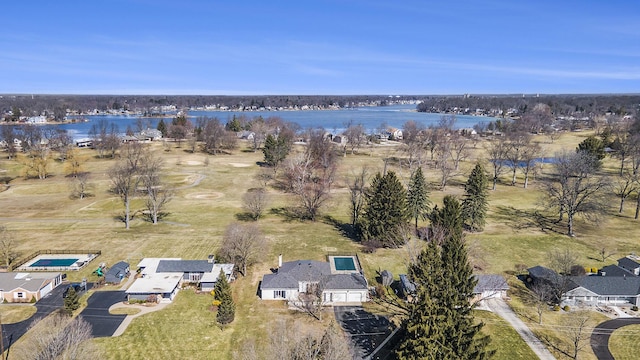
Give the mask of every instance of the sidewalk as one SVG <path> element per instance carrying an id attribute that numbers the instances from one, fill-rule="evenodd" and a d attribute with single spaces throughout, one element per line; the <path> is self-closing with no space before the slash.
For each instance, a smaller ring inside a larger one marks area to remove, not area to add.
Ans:
<path id="1" fill-rule="evenodd" d="M 528 345 L 539 358 L 543 360 L 555 360 L 555 358 L 528 327 L 525 323 L 521 321 L 509 306 L 502 299 L 485 299 L 486 304 L 490 310 L 500 316 L 508 322 Z"/>
<path id="2" fill-rule="evenodd" d="M 153 312 L 161 310 L 165 308 L 169 303 L 159 303 L 153 306 L 149 306 L 134 304 L 124 304 L 124 302 L 113 304 L 109 309 L 110 312 L 114 309 L 123 307 L 130 308 L 138 309 L 141 311 L 139 313 L 132 315 L 127 315 L 120 325 L 116 330 L 112 336 L 118 336 L 122 335 L 129 325 L 134 318 Z"/>

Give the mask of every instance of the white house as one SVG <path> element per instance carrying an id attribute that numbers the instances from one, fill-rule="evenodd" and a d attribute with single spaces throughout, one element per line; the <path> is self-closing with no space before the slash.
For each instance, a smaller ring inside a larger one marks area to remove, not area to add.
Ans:
<path id="1" fill-rule="evenodd" d="M 172 301 L 180 288 L 184 284 L 191 284 L 198 287 L 203 291 L 209 291 L 213 289 L 222 269 L 229 282 L 234 280 L 233 272 L 234 268 L 234 264 L 216 264 L 212 255 L 206 260 L 184 260 L 180 258 L 143 258 L 138 265 L 138 271 L 141 276 L 129 288 L 126 292 L 129 299 L 144 300 L 148 300 L 154 298 L 158 301 Z"/>
<path id="2" fill-rule="evenodd" d="M 359 263 L 356 256 L 329 256 L 329 262 L 306 260 L 299 260 L 282 263 L 280 258 L 277 272 L 264 275 L 259 291 L 262 300 L 286 300 L 290 302 L 298 302 L 301 295 L 311 293 L 319 293 L 323 305 L 337 305 L 345 303 L 355 303 L 368 301 L 368 284 L 360 269 Z M 346 262 L 346 267 L 341 266 Z"/>

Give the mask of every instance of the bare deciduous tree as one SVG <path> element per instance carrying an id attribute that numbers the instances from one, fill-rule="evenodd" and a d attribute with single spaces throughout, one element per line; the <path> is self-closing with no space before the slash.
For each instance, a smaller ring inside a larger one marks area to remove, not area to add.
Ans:
<path id="1" fill-rule="evenodd" d="M 145 203 L 149 218 L 154 225 L 158 224 L 159 217 L 162 216 L 165 206 L 173 197 L 174 191 L 166 182 L 162 181 L 160 173 L 164 162 L 160 158 L 145 150 L 143 163 L 140 169 L 140 174 L 141 182 L 146 198 Z"/>
<path id="2" fill-rule="evenodd" d="M 520 161 L 517 165 L 523 173 L 524 177 L 524 183 L 523 187 L 526 189 L 528 186 L 530 176 L 532 173 L 535 175 L 536 166 L 542 154 L 542 149 L 538 142 L 531 142 L 521 151 L 521 157 Z"/>
<path id="3" fill-rule="evenodd" d="M 255 221 L 259 219 L 262 215 L 264 211 L 267 206 L 268 200 L 268 195 L 267 190 L 263 187 L 259 188 L 253 188 L 248 190 L 243 196 L 243 208 L 250 217 Z"/>
<path id="4" fill-rule="evenodd" d="M 224 235 L 219 255 L 223 258 L 233 262 L 240 273 L 245 277 L 247 273 L 247 267 L 259 261 L 266 251 L 267 245 L 266 239 L 261 232 L 258 226 L 254 224 L 244 224 L 232 223 L 227 228 Z"/>
<path id="5" fill-rule="evenodd" d="M 125 207 L 124 220 L 126 229 L 130 229 L 130 221 L 131 217 L 130 204 L 133 197 L 135 197 L 141 178 L 140 173 L 146 154 L 145 148 L 140 143 L 127 143 L 122 149 L 121 158 L 108 172 L 112 185 L 112 191 L 121 198 Z"/>
<path id="6" fill-rule="evenodd" d="M 497 183 L 499 178 L 506 170 L 505 163 L 509 149 L 509 147 L 504 137 L 500 137 L 490 141 L 487 146 L 487 151 L 489 158 L 489 162 L 491 163 L 493 172 L 492 181 L 493 185 L 491 189 L 496 190 Z"/>
<path id="7" fill-rule="evenodd" d="M 309 153 L 292 158 L 288 161 L 286 175 L 287 177 L 288 187 L 292 193 L 296 194 L 300 202 L 302 212 L 301 217 L 315 221 L 321 208 L 330 197 L 330 190 L 334 180 L 335 165 L 331 165 L 327 167 L 319 166 L 315 166 Z"/>
<path id="8" fill-rule="evenodd" d="M 606 190 L 610 187 L 608 177 L 596 175 L 595 161 L 585 150 L 575 153 L 562 152 L 556 155 L 556 161 L 554 165 L 556 172 L 556 179 L 547 183 L 546 188 L 547 204 L 558 211 L 560 221 L 565 213 L 567 217 L 567 232 L 569 236 L 574 236 L 574 219 L 576 215 L 581 215 L 587 219 L 597 221 L 600 215 L 607 211 L 608 205 L 607 199 L 603 196 Z"/>
<path id="9" fill-rule="evenodd" d="M 360 124 L 354 125 L 350 122 L 348 127 L 346 129 L 343 134 L 346 139 L 346 146 L 350 148 L 351 154 L 354 154 L 362 145 L 366 140 L 365 130 L 364 126 Z"/>
<path id="10" fill-rule="evenodd" d="M 17 241 L 11 232 L 4 226 L 0 226 L 0 256 L 2 256 L 2 260 L 4 261 L 4 265 L 8 267 L 11 266 L 18 256 L 18 253 L 16 252 L 16 248 L 18 244 Z"/>
<path id="11" fill-rule="evenodd" d="M 351 220 L 351 225 L 355 227 L 359 220 L 364 205 L 365 199 L 364 195 L 368 178 L 368 171 L 366 167 L 363 167 L 358 173 L 354 173 L 347 181 L 347 185 L 350 193 L 350 207 L 349 211 Z"/>
<path id="12" fill-rule="evenodd" d="M 26 339 L 17 346 L 12 349 L 12 354 L 14 354 L 20 359 L 54 360 L 59 359 L 82 360 L 92 360 L 97 358 L 101 358 L 101 351 L 90 341 L 92 332 L 91 325 L 80 317 L 72 318 L 65 315 L 56 313 L 41 320 L 34 323 L 26 335 Z"/>
<path id="13" fill-rule="evenodd" d="M 83 199 L 92 195 L 90 192 L 92 186 L 89 182 L 90 174 L 89 172 L 80 172 L 70 179 L 71 198 L 78 199 Z"/>
<path id="14" fill-rule="evenodd" d="M 621 176 L 617 178 L 615 183 L 613 187 L 613 190 L 616 196 L 620 197 L 619 213 L 623 213 L 624 204 L 627 197 L 637 190 L 638 184 L 638 176 L 633 174 L 628 170 L 623 172 Z"/>
<path id="15" fill-rule="evenodd" d="M 547 283 L 541 282 L 537 282 L 532 285 L 530 289 L 531 291 L 530 296 L 535 308 L 538 315 L 538 323 L 542 325 L 544 311 L 548 308 L 548 303 L 552 300 L 553 296 L 553 289 Z"/>
<path id="16" fill-rule="evenodd" d="M 25 177 L 30 178 L 46 179 L 49 174 L 50 149 L 46 145 L 38 144 L 31 146 L 25 161 Z"/>

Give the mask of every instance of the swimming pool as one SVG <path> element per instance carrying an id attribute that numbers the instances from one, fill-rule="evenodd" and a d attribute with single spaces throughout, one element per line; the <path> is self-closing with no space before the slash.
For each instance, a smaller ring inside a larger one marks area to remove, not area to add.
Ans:
<path id="1" fill-rule="evenodd" d="M 78 261 L 78 258 L 42 258 L 29 265 L 32 267 L 67 267 L 72 265 Z"/>
<path id="2" fill-rule="evenodd" d="M 336 270 L 341 271 L 354 271 L 356 270 L 356 266 L 353 258 L 351 257 L 334 257 L 333 259 L 335 267 Z"/>

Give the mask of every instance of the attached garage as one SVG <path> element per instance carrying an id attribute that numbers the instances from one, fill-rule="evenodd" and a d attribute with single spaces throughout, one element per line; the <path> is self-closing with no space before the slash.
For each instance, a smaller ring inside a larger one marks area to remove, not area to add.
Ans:
<path id="1" fill-rule="evenodd" d="M 347 301 L 350 302 L 361 302 L 362 300 L 362 294 L 359 292 L 349 292 L 348 294 Z"/>
<path id="2" fill-rule="evenodd" d="M 346 302 L 347 298 L 347 293 L 345 292 L 333 292 L 331 297 L 330 302 Z"/>

